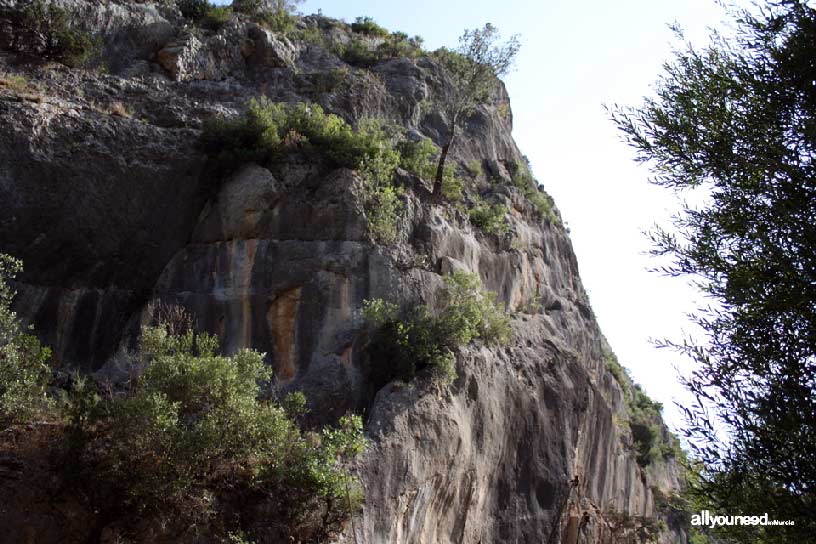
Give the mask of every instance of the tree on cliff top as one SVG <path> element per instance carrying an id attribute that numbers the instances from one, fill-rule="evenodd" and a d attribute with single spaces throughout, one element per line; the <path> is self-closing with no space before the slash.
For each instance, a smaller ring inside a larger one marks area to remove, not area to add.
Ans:
<path id="1" fill-rule="evenodd" d="M 451 146 L 455 140 L 457 126 L 474 108 L 486 101 L 497 82 L 497 78 L 508 72 L 520 47 L 518 36 L 514 35 L 506 42 L 501 43 L 497 28 L 488 23 L 481 29 L 466 30 L 459 40 L 459 45 L 455 50 L 441 49 L 435 54 L 445 68 L 452 81 L 452 89 L 443 99 L 442 107 L 448 122 L 448 130 L 442 148 L 437 169 L 433 192 L 436 196 L 441 194 L 445 163 Z"/>
<path id="2" fill-rule="evenodd" d="M 758 514 L 768 512 L 780 519 L 795 519 L 796 526 L 730 528 L 727 538 L 742 542 L 804 542 L 815 533 L 816 447 L 816 11 L 801 0 L 782 0 L 751 10 L 732 10 L 737 29 L 730 39 L 714 33 L 711 44 L 702 51 L 688 47 L 667 64 L 654 96 L 640 107 L 615 111 L 612 118 L 638 153 L 637 159 L 652 166 L 655 184 L 681 193 L 700 188 L 708 195 L 705 203 L 694 208 L 686 203 L 674 221 L 675 231 L 655 230 L 653 253 L 673 259 L 663 271 L 674 276 L 689 275 L 716 304 L 693 317 L 705 334 L 703 342 L 665 343 L 694 359 L 697 368 L 683 383 L 696 398 L 696 405 L 685 408 L 688 421 L 686 432 L 695 455 L 707 465 L 700 490 L 707 506 L 725 513 Z"/>

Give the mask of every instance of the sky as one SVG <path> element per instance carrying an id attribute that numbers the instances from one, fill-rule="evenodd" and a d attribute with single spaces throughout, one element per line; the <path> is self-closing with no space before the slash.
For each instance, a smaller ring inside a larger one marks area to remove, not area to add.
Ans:
<path id="1" fill-rule="evenodd" d="M 637 106 L 649 95 L 673 49 L 681 45 L 667 25 L 677 22 L 685 31 L 685 40 L 700 47 L 708 42 L 709 28 L 723 28 L 724 10 L 713 0 L 501 0 L 414 0 L 402 3 L 370 0 L 306 0 L 298 9 L 305 14 L 318 12 L 352 22 L 356 16 L 369 16 L 387 29 L 424 37 L 426 49 L 455 46 L 463 30 L 493 23 L 505 37 L 519 33 L 522 45 L 514 70 L 505 79 L 514 116 L 514 136 L 522 152 L 530 159 L 535 175 L 555 200 L 570 231 L 584 285 L 601 328 L 621 362 L 652 397 L 664 404 L 664 415 L 671 428 L 683 423 L 674 401 L 687 398 L 677 379 L 677 370 L 688 371 L 689 363 L 673 352 L 654 347 L 650 338 L 679 338 L 694 331 L 686 315 L 707 302 L 683 280 L 648 271 L 658 264 L 646 254 L 651 245 L 644 232 L 657 223 L 665 225 L 679 204 L 672 192 L 649 184 L 649 168 L 633 162 L 634 152 L 624 143 L 603 104 Z"/>

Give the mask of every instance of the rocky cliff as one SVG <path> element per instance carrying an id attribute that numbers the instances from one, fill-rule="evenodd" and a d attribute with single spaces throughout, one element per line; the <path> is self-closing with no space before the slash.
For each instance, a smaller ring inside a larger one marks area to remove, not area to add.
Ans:
<path id="1" fill-rule="evenodd" d="M 393 243 L 379 244 L 370 236 L 359 175 L 348 168 L 328 171 L 297 155 L 275 171 L 250 163 L 224 175 L 197 145 L 203 121 L 215 115 L 236 116 L 252 97 L 265 96 L 274 101 L 316 103 L 352 124 L 364 118 L 378 118 L 440 143 L 448 123 L 437 106 L 451 82 L 431 55 L 383 56 L 352 64 L 337 52 L 356 38 L 346 24 L 319 16 L 301 17 L 288 33 L 277 32 L 235 14 L 216 30 L 193 25 L 171 4 L 108 1 L 60 0 L 75 27 L 93 37 L 97 48 L 81 68 L 47 60 L 48 44 L 19 21 L 25 2 L 0 0 L 0 177 L 0 249 L 25 261 L 15 306 L 53 349 L 56 368 L 116 375 L 118 355 L 132 346 L 150 301 L 179 303 L 193 311 L 200 327 L 219 335 L 228 353 L 249 345 L 265 353 L 276 374 L 278 390 L 304 390 L 315 422 L 331 422 L 349 410 L 364 414 L 371 447 L 356 468 L 366 491 L 365 506 L 338 541 L 373 543 L 539 543 L 686 542 L 686 534 L 656 501 L 680 488 L 680 469 L 670 453 L 639 464 L 626 423 L 631 382 L 609 372 L 609 349 L 592 314 L 568 236 L 556 213 L 544 218 L 511 181 L 510 165 L 524 161 L 511 136 L 512 122 L 507 95 L 502 86 L 469 119 L 451 157 L 460 172 L 475 160 L 484 170 L 466 183 L 464 203 L 479 194 L 507 205 L 510 230 L 505 236 L 485 235 L 471 224 L 462 205 L 431 198 L 427 181 L 398 170 L 402 206 Z M 441 388 L 422 375 L 410 383 L 374 384 L 370 368 L 389 363 L 368 356 L 361 310 L 364 299 L 383 298 L 407 306 L 434 301 L 445 273 L 460 269 L 476 272 L 512 315 L 513 342 L 501 349 L 474 343 L 457 354 L 457 381 Z M 47 516 L 19 523 L 3 542 L 59 542 L 59 520 Z M 366 38 L 364 45 L 375 50 L 378 38 Z"/>

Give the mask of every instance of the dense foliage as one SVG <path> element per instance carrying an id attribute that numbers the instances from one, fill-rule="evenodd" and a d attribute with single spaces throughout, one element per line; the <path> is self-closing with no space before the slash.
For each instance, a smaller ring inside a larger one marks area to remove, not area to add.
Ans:
<path id="1" fill-rule="evenodd" d="M 42 346 L 37 338 L 21 324 L 16 314 L 11 310 L 11 303 L 15 293 L 9 284 L 22 269 L 22 264 L 17 260 L 5 254 L 0 254 L 0 430 L 4 429 L 8 424 L 28 418 L 48 404 L 46 393 L 51 374 L 47 364 L 51 350 Z"/>
<path id="2" fill-rule="evenodd" d="M 332 51 L 350 65 L 361 67 L 369 67 L 375 64 L 389 59 L 402 57 L 415 58 L 423 54 L 422 46 L 423 40 L 418 36 L 410 37 L 406 34 L 401 32 L 394 32 L 381 37 L 373 38 L 353 33 L 347 44 L 334 43 L 331 47 Z"/>
<path id="3" fill-rule="evenodd" d="M 202 147 L 217 163 L 222 170 L 228 171 L 248 162 L 270 165 L 283 159 L 287 152 L 307 153 L 331 167 L 344 167 L 357 170 L 366 182 L 366 209 L 372 234 L 380 242 L 389 244 L 394 238 L 396 217 L 400 207 L 399 192 L 392 182 L 394 171 L 400 162 L 400 154 L 392 143 L 393 136 L 384 124 L 374 119 L 363 119 L 354 128 L 337 115 L 325 113 L 319 105 L 302 103 L 292 104 L 277 103 L 263 99 L 251 99 L 243 115 L 231 118 L 218 117 L 209 120 L 205 125 L 201 138 Z"/>
<path id="4" fill-rule="evenodd" d="M 232 15 L 232 7 L 228 5 L 218 5 L 212 4 L 207 0 L 178 0 L 177 5 L 179 9 L 184 17 L 203 27 L 217 31 L 229 21 Z"/>
<path id="5" fill-rule="evenodd" d="M 363 315 L 375 331 L 368 350 L 372 363 L 372 380 L 379 386 L 393 379 L 410 380 L 418 370 L 430 367 L 434 378 L 439 384 L 449 384 L 456 378 L 455 363 L 455 352 L 478 337 L 488 343 L 503 344 L 510 336 L 509 318 L 495 301 L 495 294 L 483 291 L 479 275 L 462 272 L 457 272 L 445 278 L 445 286 L 440 295 L 438 310 L 434 314 L 427 306 L 417 306 L 401 316 L 398 307 L 379 299 L 365 301 Z"/>
<path id="6" fill-rule="evenodd" d="M 545 192 L 539 189 L 539 184 L 533 176 L 529 164 L 525 163 L 510 163 L 509 168 L 512 178 L 513 185 L 519 189 L 522 193 L 534 206 L 540 217 L 546 221 L 553 222 L 557 220 L 555 213 L 553 210 L 554 204 L 551 197 Z"/>
<path id="7" fill-rule="evenodd" d="M 295 420 L 305 408 L 303 394 L 292 394 L 280 404 L 259 400 L 260 386 L 271 379 L 271 372 L 263 362 L 263 354 L 245 348 L 231 357 L 217 356 L 217 340 L 209 335 L 188 330 L 171 334 L 166 324 L 142 329 L 139 376 L 123 390 L 108 394 L 77 381 L 65 409 L 70 419 L 70 444 L 64 471 L 69 481 L 83 491 L 102 520 L 116 519 L 127 512 L 154 512 L 168 508 L 189 519 L 187 523 L 206 522 L 208 501 L 228 489 L 270 505 L 268 518 L 262 521 L 283 540 L 311 525 L 315 541 L 338 528 L 359 499 L 351 499 L 351 488 L 359 498 L 358 484 L 340 463 L 360 453 L 364 446 L 361 418 L 354 416 L 343 417 L 338 429 L 326 428 L 313 438 L 301 432 Z"/>
<path id="8" fill-rule="evenodd" d="M 468 211 L 471 223 L 486 234 L 502 236 L 509 231 L 509 226 L 506 219 L 507 211 L 507 207 L 502 204 L 490 204 L 478 197 L 474 197 L 474 204 Z"/>
<path id="9" fill-rule="evenodd" d="M 811 538 L 816 530 L 813 513 L 816 466 L 816 190 L 816 11 L 801 0 L 767 2 L 762 8 L 733 12 L 736 21 L 733 38 L 714 35 L 708 48 L 680 50 L 666 67 L 655 94 L 639 108 L 617 111 L 613 117 L 637 151 L 639 160 L 653 166 L 655 184 L 682 193 L 702 193 L 699 206 L 685 205 L 674 221 L 674 231 L 659 230 L 654 233 L 655 254 L 671 258 L 664 271 L 672 275 L 688 275 L 714 303 L 693 318 L 705 335 L 700 341 L 666 342 L 697 362 L 697 368 L 684 382 L 698 402 L 686 407 L 688 435 L 695 455 L 706 464 L 698 490 L 713 510 L 751 514 L 770 512 L 772 517 L 795 520 L 795 526 L 755 527 L 731 536 L 734 541 L 787 542 Z"/>
<path id="10" fill-rule="evenodd" d="M 386 154 L 393 154 L 388 137 L 381 124 L 374 120 L 365 120 L 355 129 L 338 116 L 326 113 L 319 105 L 302 103 L 290 104 L 272 102 L 263 98 L 250 100 L 247 108 L 242 115 L 231 118 L 217 117 L 209 120 L 205 125 L 201 140 L 205 150 L 224 164 L 232 167 L 249 162 L 267 164 L 280 158 L 288 150 L 307 151 L 327 160 L 331 166 L 358 169 L 367 161 L 375 160 Z"/>
<path id="11" fill-rule="evenodd" d="M 356 18 L 355 22 L 351 24 L 351 28 L 352 32 L 363 34 L 369 36 L 382 38 L 388 36 L 388 31 L 376 23 L 371 17 L 363 16 Z"/>

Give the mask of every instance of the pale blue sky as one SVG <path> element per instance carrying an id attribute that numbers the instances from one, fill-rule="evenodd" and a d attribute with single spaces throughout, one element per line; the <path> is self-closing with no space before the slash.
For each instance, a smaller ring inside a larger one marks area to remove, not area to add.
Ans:
<path id="1" fill-rule="evenodd" d="M 602 328 L 619 359 L 654 398 L 664 402 L 668 423 L 677 425 L 680 416 L 671 401 L 683 396 L 673 366 L 684 364 L 675 354 L 653 348 L 648 338 L 671 336 L 677 338 L 691 326 L 683 313 L 694 310 L 701 301 L 698 295 L 681 281 L 645 271 L 656 264 L 643 254 L 650 246 L 642 232 L 656 222 L 663 223 L 677 206 L 672 195 L 648 184 L 648 170 L 632 162 L 633 153 L 621 140 L 602 104 L 638 105 L 649 92 L 676 43 L 667 25 L 676 21 L 685 29 L 687 41 L 701 46 L 707 42 L 708 27 L 719 27 L 726 15 L 714 0 L 555 0 L 547 1 L 513 0 L 415 0 L 397 3 L 369 0 L 306 0 L 299 9 L 308 15 L 321 9 L 325 15 L 353 21 L 356 16 L 369 15 L 386 28 L 424 37 L 427 49 L 455 45 L 462 30 L 493 22 L 505 36 L 520 33 L 522 46 L 515 69 L 506 79 L 514 115 L 514 136 L 523 153 L 530 158 L 535 174 L 554 198 L 569 228 L 578 259 L 581 275 Z"/>

